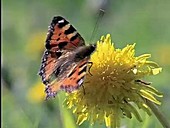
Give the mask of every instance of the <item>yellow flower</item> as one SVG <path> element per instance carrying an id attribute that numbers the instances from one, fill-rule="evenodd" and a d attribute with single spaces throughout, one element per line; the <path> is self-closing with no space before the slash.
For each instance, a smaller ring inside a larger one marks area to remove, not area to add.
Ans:
<path id="1" fill-rule="evenodd" d="M 44 44 L 43 46 L 45 39 L 44 34 L 45 36 L 44 32 L 38 32 L 40 33 L 36 33 L 31 36 L 28 41 L 27 45 L 25 46 L 25 50 L 28 56 L 31 60 L 36 60 L 40 58 L 40 57 L 43 53 L 44 49 Z"/>
<path id="2" fill-rule="evenodd" d="M 34 86 L 33 84 L 33 88 L 32 86 L 28 91 L 27 96 L 28 101 L 32 103 L 39 103 L 43 102 L 45 98 L 44 85 L 43 83 L 39 82 L 37 82 Z"/>
<path id="3" fill-rule="evenodd" d="M 134 51 L 135 44 L 131 45 L 127 45 L 124 49 L 116 49 L 111 41 L 109 33 L 106 37 L 102 36 L 100 41 L 97 42 L 97 48 L 91 57 L 92 66 L 89 70 L 90 73 L 87 74 L 85 80 L 83 87 L 76 91 L 67 95 L 65 102 L 66 106 L 70 109 L 73 109 L 73 113 L 77 114 L 77 124 L 82 124 L 86 120 L 90 121 L 90 124 L 94 124 L 97 120 L 100 124 L 101 123 L 105 122 L 106 126 L 109 127 L 115 128 L 120 126 L 120 118 L 125 117 L 131 118 L 133 114 L 139 121 L 143 121 L 138 112 L 137 108 L 141 109 L 145 111 L 150 115 L 151 113 L 150 109 L 146 103 L 146 99 L 156 104 L 161 104 L 154 96 L 161 97 L 163 96 L 160 93 L 148 83 L 141 80 L 144 77 L 150 75 L 155 75 L 159 73 L 161 69 L 155 62 L 146 60 L 152 55 L 146 54 L 136 57 L 135 56 L 135 49 Z"/>

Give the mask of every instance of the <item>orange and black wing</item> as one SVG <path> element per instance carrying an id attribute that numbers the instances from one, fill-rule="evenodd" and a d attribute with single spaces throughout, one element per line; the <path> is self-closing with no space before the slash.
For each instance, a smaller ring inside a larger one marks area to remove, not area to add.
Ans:
<path id="1" fill-rule="evenodd" d="M 54 70 L 57 68 L 55 67 L 59 67 L 61 63 L 58 63 L 58 59 L 63 56 L 68 52 L 73 50 L 80 46 L 81 46 L 85 45 L 84 40 L 72 25 L 68 24 L 70 23 L 62 17 L 60 16 L 55 16 L 57 17 L 53 17 L 52 21 L 49 27 L 47 35 L 46 43 L 45 45 L 46 49 L 42 58 L 42 63 L 39 71 L 39 75 L 40 75 L 44 84 L 46 85 L 50 83 L 50 77 L 54 72 L 58 72 Z M 57 79 L 57 76 L 56 77 Z"/>
<path id="2" fill-rule="evenodd" d="M 72 68 L 70 66 L 70 72 L 66 75 L 60 80 L 55 80 L 48 85 L 50 86 L 47 86 L 45 91 L 47 95 L 46 94 L 46 99 L 48 99 L 55 96 L 59 90 L 63 90 L 67 92 L 71 92 L 77 89 L 83 84 L 86 73 L 88 60 L 86 59 L 83 60 L 78 63 Z"/>
<path id="3" fill-rule="evenodd" d="M 62 17 L 60 16 L 56 16 L 55 18 L 54 16 L 48 30 L 46 42 L 46 49 L 51 51 L 54 52 L 58 51 L 59 50 L 73 50 L 77 47 L 85 45 L 84 40 L 72 25 L 66 20 Z"/>
<path id="4" fill-rule="evenodd" d="M 58 59 L 61 55 L 63 53 L 57 52 L 51 52 L 46 50 L 44 53 L 42 60 L 42 62 L 39 72 L 40 77 L 41 75 L 42 81 L 45 85 L 46 85 L 50 83 L 50 75 L 53 74 L 57 65 Z"/>

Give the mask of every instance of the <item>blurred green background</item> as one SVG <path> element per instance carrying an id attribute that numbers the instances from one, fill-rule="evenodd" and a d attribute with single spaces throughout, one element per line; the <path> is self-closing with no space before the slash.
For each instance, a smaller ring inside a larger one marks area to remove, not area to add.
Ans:
<path id="1" fill-rule="evenodd" d="M 48 25 L 50 24 L 51 20 L 54 15 L 60 15 L 66 18 L 78 31 L 82 35 L 86 41 L 86 43 L 94 43 L 99 40 L 101 35 L 111 34 L 112 40 L 117 48 L 122 48 L 129 44 L 136 43 L 136 55 L 147 53 L 152 54 L 152 60 L 158 63 L 163 68 L 163 72 L 155 76 L 147 78 L 147 81 L 152 81 L 155 88 L 164 93 L 164 97 L 161 99 L 162 103 L 160 107 L 161 111 L 165 114 L 166 118 L 170 120 L 170 113 L 169 109 L 170 103 L 170 27 L 170 0 L 129 0 L 131 1 L 123 0 L 74 0 L 70 1 L 62 0 L 50 0 L 46 1 L 34 0 L 19 0 L 15 1 L 11 0 L 2 0 L 2 30 L 2 76 L 1 80 L 2 95 L 2 127 L 5 128 L 72 128 L 92 128 L 105 127 L 105 125 L 98 125 L 90 126 L 88 122 L 83 123 L 80 127 L 76 125 L 76 117 L 68 110 L 62 107 L 62 103 L 64 98 L 64 94 L 62 91 L 54 100 L 46 101 L 43 100 L 44 96 L 44 86 L 41 82 L 40 78 L 37 74 L 40 64 L 45 42 Z M 142 123 L 138 122 L 135 118 L 131 119 L 123 119 L 122 125 L 125 128 L 136 128 L 136 126 L 143 128 L 160 128 L 162 127 L 154 115 L 150 117 L 141 112 L 144 121 Z M 98 21 L 99 25 L 97 30 L 93 36 L 93 40 L 90 42 L 91 35 L 98 17 L 100 7 L 105 9 L 105 14 L 101 20 Z"/>

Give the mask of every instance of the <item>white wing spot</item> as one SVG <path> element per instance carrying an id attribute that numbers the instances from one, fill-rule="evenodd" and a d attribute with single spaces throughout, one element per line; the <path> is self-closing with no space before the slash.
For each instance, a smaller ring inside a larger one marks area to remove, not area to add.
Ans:
<path id="1" fill-rule="evenodd" d="M 83 79 L 80 79 L 78 83 L 79 87 L 83 82 Z"/>
<path id="2" fill-rule="evenodd" d="M 63 18 L 62 20 L 58 21 L 59 25 L 60 23 L 64 23 L 64 22 Z"/>

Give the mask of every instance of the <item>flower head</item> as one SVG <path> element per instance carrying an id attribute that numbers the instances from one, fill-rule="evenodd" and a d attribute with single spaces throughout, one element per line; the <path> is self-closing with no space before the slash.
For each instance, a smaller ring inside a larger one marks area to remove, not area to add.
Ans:
<path id="1" fill-rule="evenodd" d="M 131 118 L 133 114 L 137 119 L 137 120 L 142 121 L 142 119 L 137 111 L 137 107 L 146 111 L 149 115 L 151 114 L 150 109 L 146 103 L 146 99 L 157 104 L 161 103 L 154 97 L 156 96 L 161 97 L 162 95 L 154 88 L 148 83 L 141 80 L 144 77 L 150 75 L 154 75 L 158 74 L 161 70 L 157 64 L 153 61 L 149 61 L 146 59 L 150 58 L 150 54 L 146 54 L 136 57 L 135 56 L 135 49 L 134 51 L 135 44 L 131 45 L 127 45 L 124 49 L 116 49 L 111 41 L 110 35 L 105 36 L 107 37 L 102 36 L 100 41 L 97 42 L 97 48 L 91 57 L 90 61 L 91 61 L 93 65 L 89 70 L 90 73 L 87 74 L 85 80 L 83 87 L 76 91 L 67 95 L 65 102 L 66 106 L 70 109 L 73 109 L 73 113 L 75 113 L 78 117 L 76 122 L 80 125 L 86 120 L 90 121 L 91 124 L 93 124 L 97 121 L 101 123 L 105 122 L 106 126 L 115 128 L 120 126 L 120 117 L 126 117 Z"/>

